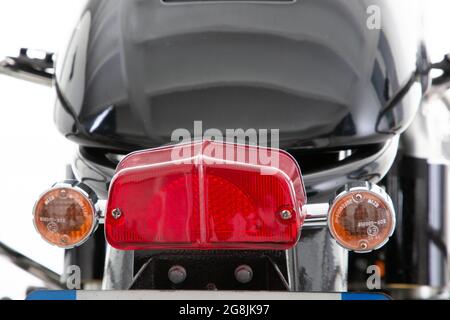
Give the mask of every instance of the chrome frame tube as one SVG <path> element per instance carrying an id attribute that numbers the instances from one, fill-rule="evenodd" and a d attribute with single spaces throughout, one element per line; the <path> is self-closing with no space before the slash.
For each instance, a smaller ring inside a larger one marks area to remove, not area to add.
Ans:
<path id="1" fill-rule="evenodd" d="M 329 203 L 306 204 L 303 209 L 307 212 L 305 220 L 303 225 L 301 238 L 296 246 L 286 252 L 288 269 L 288 275 L 290 286 L 290 290 L 295 292 L 304 291 L 343 292 L 347 290 L 348 255 L 348 251 L 336 243 L 328 229 L 328 215 Z"/>
<path id="2" fill-rule="evenodd" d="M 306 209 L 307 214 L 304 222 L 303 229 L 310 229 L 326 227 L 328 223 L 328 212 L 330 205 L 327 203 L 321 203 L 317 204 L 308 204 L 304 206 L 305 211 Z"/>

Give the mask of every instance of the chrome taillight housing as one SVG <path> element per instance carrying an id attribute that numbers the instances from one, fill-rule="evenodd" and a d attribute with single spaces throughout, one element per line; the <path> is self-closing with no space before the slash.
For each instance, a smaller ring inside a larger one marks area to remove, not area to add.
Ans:
<path id="1" fill-rule="evenodd" d="M 302 208 L 306 202 L 306 197 L 299 167 L 296 161 L 287 153 L 281 150 L 209 141 L 200 141 L 132 153 L 122 160 L 111 183 L 105 218 L 105 232 L 108 243 L 118 249 L 131 250 L 154 249 L 286 249 L 293 246 L 297 243 L 305 214 Z"/>

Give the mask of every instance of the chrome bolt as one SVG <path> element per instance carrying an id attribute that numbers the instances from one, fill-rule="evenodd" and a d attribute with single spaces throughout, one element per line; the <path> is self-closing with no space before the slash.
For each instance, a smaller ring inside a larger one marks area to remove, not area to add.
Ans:
<path id="1" fill-rule="evenodd" d="M 187 277 L 187 273 L 184 267 L 177 265 L 171 267 L 168 272 L 168 277 L 170 281 L 174 284 L 179 284 L 183 282 L 184 282 Z"/>
<path id="2" fill-rule="evenodd" d="M 287 209 L 280 211 L 280 215 L 283 220 L 288 220 L 292 218 L 292 214 L 290 210 L 285 210 Z"/>
<path id="3" fill-rule="evenodd" d="M 243 284 L 249 283 L 252 279 L 253 277 L 253 272 L 251 267 L 247 265 L 242 265 L 237 267 L 234 274 L 237 281 Z"/>
<path id="4" fill-rule="evenodd" d="M 117 220 L 118 219 L 121 217 L 122 213 L 120 209 L 118 208 L 114 209 L 113 209 L 111 213 L 113 218 Z"/>

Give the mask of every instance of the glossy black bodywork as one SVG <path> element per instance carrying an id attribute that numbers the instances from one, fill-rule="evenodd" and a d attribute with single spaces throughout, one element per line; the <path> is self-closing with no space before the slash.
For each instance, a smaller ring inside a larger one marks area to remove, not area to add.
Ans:
<path id="1" fill-rule="evenodd" d="M 184 128 L 192 131 L 194 120 L 203 120 L 203 129 L 279 129 L 281 148 L 304 150 L 382 144 L 406 128 L 417 110 L 427 79 L 423 72 L 426 53 L 420 45 L 415 12 L 410 4 L 386 0 L 371 1 L 371 5 L 379 6 L 382 16 L 381 30 L 367 28 L 369 4 L 356 0 L 306 0 L 290 2 L 233 2 L 172 3 L 136 0 L 91 0 L 88 4 L 65 54 L 58 60 L 56 81 L 58 94 L 55 112 L 56 125 L 64 135 L 82 145 L 126 151 L 158 146 L 170 142 L 173 129 Z M 399 19 L 397 14 L 408 10 L 408 19 Z"/>

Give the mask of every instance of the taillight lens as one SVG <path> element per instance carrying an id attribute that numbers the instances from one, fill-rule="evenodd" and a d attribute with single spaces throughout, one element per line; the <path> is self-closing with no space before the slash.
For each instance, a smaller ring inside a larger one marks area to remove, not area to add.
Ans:
<path id="1" fill-rule="evenodd" d="M 108 242 L 115 248 L 128 250 L 151 249 L 284 249 L 291 247 L 297 242 L 304 217 L 302 206 L 306 201 L 304 189 L 298 165 L 290 155 L 280 150 L 262 148 L 207 141 L 161 148 L 134 153 L 125 158 L 119 165 L 115 176 L 111 184 L 105 220 L 105 231 Z"/>

